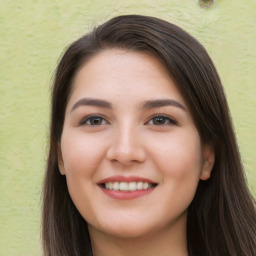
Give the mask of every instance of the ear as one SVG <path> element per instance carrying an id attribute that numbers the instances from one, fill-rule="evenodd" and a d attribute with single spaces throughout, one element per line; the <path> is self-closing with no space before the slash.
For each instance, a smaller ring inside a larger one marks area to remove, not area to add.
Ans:
<path id="1" fill-rule="evenodd" d="M 208 145 L 204 145 L 203 148 L 203 158 L 202 169 L 200 175 L 200 179 L 202 180 L 206 180 L 210 178 L 212 170 L 214 165 L 215 159 L 215 154 L 212 146 Z"/>
<path id="2" fill-rule="evenodd" d="M 63 158 L 62 156 L 61 145 L 62 144 L 58 143 L 58 164 L 59 170 L 62 175 L 65 175 L 66 173 L 64 166 Z"/>

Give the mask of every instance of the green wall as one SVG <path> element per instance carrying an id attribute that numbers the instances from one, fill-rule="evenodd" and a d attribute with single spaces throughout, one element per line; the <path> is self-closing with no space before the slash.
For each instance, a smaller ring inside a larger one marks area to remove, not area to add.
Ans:
<path id="1" fill-rule="evenodd" d="M 53 73 L 60 55 L 68 44 L 94 26 L 115 15 L 136 13 L 137 14 L 153 15 L 170 21 L 183 27 L 200 40 L 208 50 L 216 65 L 225 87 L 238 140 L 250 187 L 256 197 L 256 134 L 255 130 L 256 124 L 256 22 L 256 0 L 243 1 L 235 0 L 217 0 L 214 6 L 209 9 L 200 8 L 195 0 L 143 0 L 112 0 L 108 1 L 78 0 L 0 0 L 0 256 L 28 256 L 41 255 L 40 244 L 40 202 L 42 182 L 46 157 L 48 136 L 49 104 L 50 87 Z"/>

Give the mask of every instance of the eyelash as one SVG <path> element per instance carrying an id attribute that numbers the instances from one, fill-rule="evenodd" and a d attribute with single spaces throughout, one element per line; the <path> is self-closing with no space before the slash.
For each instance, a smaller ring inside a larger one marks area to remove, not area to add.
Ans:
<path id="1" fill-rule="evenodd" d="M 159 115 L 156 115 L 150 118 L 150 119 L 146 124 L 159 126 L 172 125 L 178 125 L 178 122 L 172 118 L 168 116 L 164 115 L 157 114 Z M 164 120 L 164 123 L 160 124 L 149 123 L 154 121 L 154 119 L 157 120 L 155 119 L 160 119 Z"/>
<path id="2" fill-rule="evenodd" d="M 168 117 L 170 116 L 160 115 L 156 115 L 152 117 L 151 116 L 150 120 L 145 123 L 147 125 L 154 125 L 158 126 L 171 125 L 178 125 L 178 122 L 172 118 Z M 90 115 L 83 119 L 80 123 L 80 125 L 98 126 L 109 124 L 109 122 L 103 117 L 99 115 Z M 150 122 L 155 122 L 153 121 L 157 119 L 161 119 L 165 122 L 158 124 L 152 123 Z M 100 120 L 100 124 L 93 124 L 90 122 L 94 119 L 98 119 L 99 122 Z M 86 123 L 89 122 L 91 123 Z"/>
<path id="3" fill-rule="evenodd" d="M 91 115 L 89 116 L 88 116 L 81 121 L 80 124 L 81 125 L 97 126 L 109 124 L 108 120 L 107 122 L 105 118 L 99 115 Z M 90 123 L 91 124 L 86 123 L 89 121 L 89 122 L 93 120 L 93 119 L 97 119 L 102 121 L 101 122 L 100 124 L 92 124 Z M 101 123 L 104 122 L 104 124 Z"/>

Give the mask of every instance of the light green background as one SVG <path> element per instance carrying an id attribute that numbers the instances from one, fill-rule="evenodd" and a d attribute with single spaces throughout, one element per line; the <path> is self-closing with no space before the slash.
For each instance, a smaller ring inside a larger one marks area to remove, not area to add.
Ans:
<path id="1" fill-rule="evenodd" d="M 256 135 L 255 131 L 256 123 L 256 21 L 256 0 L 217 0 L 214 6 L 209 9 L 201 8 L 195 0 L 169 0 L 163 1 L 143 0 L 113 0 L 109 1 L 69 0 L 0 0 L 0 256 L 24 256 L 41 255 L 40 244 L 40 202 L 42 182 L 46 158 L 48 136 L 50 93 L 50 88 L 53 73 L 60 55 L 65 47 L 75 39 L 96 25 L 107 19 L 120 14 L 129 14 L 133 13 L 157 16 L 177 24 L 183 27 L 203 43 L 213 58 L 225 87 L 243 160 L 251 190 L 256 196 Z"/>

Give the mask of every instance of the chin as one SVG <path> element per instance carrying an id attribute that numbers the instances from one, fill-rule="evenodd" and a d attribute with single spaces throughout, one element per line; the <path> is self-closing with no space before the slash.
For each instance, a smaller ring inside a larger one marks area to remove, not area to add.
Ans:
<path id="1" fill-rule="evenodd" d="M 130 238 L 130 239 L 135 238 L 143 237 L 144 236 L 151 232 L 150 231 L 142 227 L 136 227 L 127 225 L 122 227 L 119 226 L 118 229 L 110 230 L 112 236 L 113 236 L 125 239 Z"/>
<path id="2" fill-rule="evenodd" d="M 135 221 L 135 219 L 129 220 L 127 218 L 122 220 L 113 222 L 105 223 L 101 225 L 94 226 L 90 226 L 89 231 L 93 231 L 95 228 L 103 234 L 105 234 L 116 238 L 123 239 L 133 239 L 147 237 L 151 235 L 156 233 L 160 228 L 161 230 L 161 223 L 152 223 L 152 221 L 148 222 L 143 222 L 140 220 Z"/>

